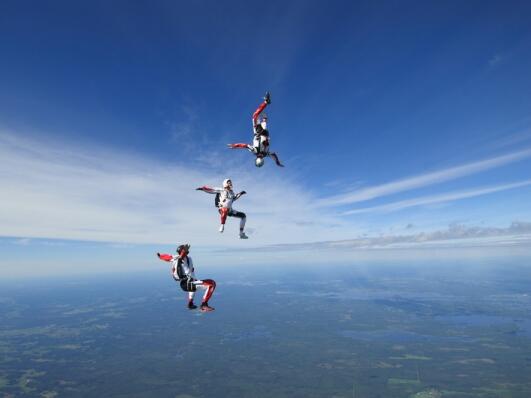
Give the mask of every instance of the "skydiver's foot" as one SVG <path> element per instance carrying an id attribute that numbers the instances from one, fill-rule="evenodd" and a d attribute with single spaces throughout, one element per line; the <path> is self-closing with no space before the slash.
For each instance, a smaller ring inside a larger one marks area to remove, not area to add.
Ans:
<path id="1" fill-rule="evenodd" d="M 245 233 L 245 231 L 244 233 L 243 231 L 239 233 L 239 238 L 242 239 L 248 239 L 248 237 Z"/>
<path id="2" fill-rule="evenodd" d="M 193 302 L 189 302 L 188 305 L 188 309 L 193 310 L 197 308 L 197 307 Z"/>
<path id="3" fill-rule="evenodd" d="M 224 231 L 224 224 L 221 224 L 219 230 L 220 233 L 223 233 Z"/>
<path id="4" fill-rule="evenodd" d="M 203 312 L 208 312 L 216 310 L 214 308 L 209 306 L 208 303 L 202 303 L 200 307 L 200 310 Z"/>
<path id="5" fill-rule="evenodd" d="M 271 104 L 271 99 L 270 92 L 266 92 L 264 99 L 264 100 L 267 104 Z"/>

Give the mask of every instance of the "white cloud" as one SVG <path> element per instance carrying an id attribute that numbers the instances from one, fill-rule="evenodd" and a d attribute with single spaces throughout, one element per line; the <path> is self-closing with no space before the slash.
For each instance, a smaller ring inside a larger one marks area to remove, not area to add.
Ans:
<path id="1" fill-rule="evenodd" d="M 175 154 L 170 151 L 164 160 L 152 160 L 136 154 L 115 152 L 100 148 L 79 147 L 61 142 L 45 141 L 0 131 L 0 157 L 2 161 L 0 171 L 0 237 L 38 238 L 106 242 L 122 244 L 171 244 L 185 240 L 204 247 L 247 247 L 280 243 L 294 244 L 314 241 L 337 240 L 360 235 L 364 232 L 353 222 L 328 211 L 325 218 L 321 208 L 308 206 L 317 200 L 295 180 L 290 178 L 287 170 L 278 169 L 271 163 L 264 168 L 243 168 L 236 162 L 223 162 L 207 170 L 171 162 Z M 245 190 L 249 193 L 235 203 L 234 208 L 247 213 L 249 241 L 237 240 L 238 220 L 229 219 L 225 233 L 220 235 L 217 231 L 219 217 L 213 203 L 215 197 L 194 190 L 203 184 L 218 186 L 225 177 L 233 178 L 236 190 Z M 384 194 L 483 170 L 523 158 L 531 154 L 531 149 L 495 158 L 359 191 L 365 197 Z M 386 205 L 394 208 L 452 200 L 522 186 L 528 182 L 519 183 L 448 194 Z M 354 211 L 376 211 L 359 209 Z"/>
<path id="2" fill-rule="evenodd" d="M 32 243 L 31 239 L 25 238 L 21 238 L 19 239 L 13 240 L 12 243 L 16 245 L 26 246 Z"/>
<path id="3" fill-rule="evenodd" d="M 382 205 L 356 209 L 344 212 L 344 215 L 378 212 L 391 212 L 417 206 L 439 204 L 474 197 L 521 187 L 531 185 L 531 180 L 524 181 L 508 184 L 486 187 L 463 191 L 449 192 L 437 195 L 425 196 L 406 200 L 398 201 Z"/>
<path id="4" fill-rule="evenodd" d="M 214 206 L 214 197 L 194 189 L 205 184 L 219 186 L 224 177 L 232 177 L 236 190 L 245 190 L 249 193 L 235 203 L 234 208 L 248 213 L 248 223 L 251 239 L 261 243 L 296 242 L 327 236 L 338 236 L 353 232 L 342 220 L 326 219 L 327 223 L 315 228 L 305 223 L 309 220 L 319 221 L 319 212 L 306 209 L 309 195 L 271 165 L 259 171 L 261 176 L 267 175 L 267 184 L 256 177 L 256 170 L 231 169 L 229 165 L 227 169 L 209 172 L 163 161 L 149 160 L 134 154 L 117 153 L 97 148 L 78 148 L 61 143 L 31 139 L 0 132 L 0 157 L 2 161 L 0 172 L 0 236 L 13 237 L 82 240 L 125 243 L 172 243 L 185 240 L 198 244 L 231 246 L 249 244 L 237 239 L 238 220 L 229 219 L 225 233 L 221 235 L 217 231 L 219 217 Z"/>
<path id="5" fill-rule="evenodd" d="M 309 250 L 320 251 L 325 249 L 355 251 L 362 250 L 439 247 L 458 248 L 456 247 L 517 246 L 531 248 L 531 222 L 514 221 L 507 227 L 485 227 L 469 226 L 462 224 L 453 224 L 446 228 L 433 231 L 407 235 L 389 235 L 365 237 L 355 239 L 335 240 L 297 244 L 282 244 L 266 246 L 261 248 L 241 249 L 237 252 L 254 251 L 267 251 L 279 254 L 285 252 Z"/>
<path id="6" fill-rule="evenodd" d="M 409 190 L 415 189 L 448 181 L 498 167 L 530 157 L 531 157 L 531 149 L 523 150 L 484 160 L 412 177 L 395 181 L 388 183 L 356 190 L 351 192 L 319 200 L 316 202 L 317 207 L 330 206 L 335 206 L 356 203 Z"/>

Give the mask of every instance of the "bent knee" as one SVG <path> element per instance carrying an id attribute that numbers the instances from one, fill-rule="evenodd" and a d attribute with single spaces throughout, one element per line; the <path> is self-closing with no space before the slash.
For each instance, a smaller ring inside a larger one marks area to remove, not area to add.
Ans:
<path id="1" fill-rule="evenodd" d="M 216 282 L 214 280 L 210 279 L 207 279 L 203 281 L 204 283 L 205 284 L 213 288 L 214 290 L 216 286 Z"/>

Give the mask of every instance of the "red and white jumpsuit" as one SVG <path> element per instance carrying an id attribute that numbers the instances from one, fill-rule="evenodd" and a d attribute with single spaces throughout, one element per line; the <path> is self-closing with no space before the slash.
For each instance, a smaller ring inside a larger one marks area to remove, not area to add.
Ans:
<path id="1" fill-rule="evenodd" d="M 173 263 L 171 270 L 174 280 L 178 282 L 183 291 L 188 292 L 188 306 L 194 309 L 193 300 L 195 293 L 198 288 L 205 290 L 202 300 L 201 308 L 208 307 L 208 302 L 212 295 L 216 287 L 216 282 L 211 279 L 206 279 L 202 280 L 196 279 L 192 258 L 187 255 L 181 255 L 161 254 L 157 253 L 159 258 L 164 261 Z"/>
<path id="2" fill-rule="evenodd" d="M 252 145 L 241 143 L 228 144 L 228 147 L 234 149 L 247 149 L 253 153 L 259 158 L 263 158 L 269 156 L 273 159 L 278 166 L 284 167 L 280 162 L 276 153 L 268 151 L 270 142 L 269 133 L 267 129 L 267 117 L 264 117 L 259 120 L 260 114 L 262 113 L 269 103 L 267 100 L 264 100 L 255 111 L 252 116 L 252 123 L 254 136 Z"/>
<path id="3" fill-rule="evenodd" d="M 232 209 L 232 205 L 234 201 L 240 198 L 245 192 L 245 191 L 235 194 L 233 190 L 229 187 L 221 188 L 215 188 L 204 186 L 196 189 L 212 194 L 220 194 L 218 209 L 220 216 L 221 226 L 220 230 L 222 233 L 227 217 L 233 217 L 240 218 L 240 237 L 245 236 L 244 231 L 245 226 L 246 222 L 246 214 L 242 212 Z M 224 185 L 227 181 L 231 180 L 225 180 Z"/>

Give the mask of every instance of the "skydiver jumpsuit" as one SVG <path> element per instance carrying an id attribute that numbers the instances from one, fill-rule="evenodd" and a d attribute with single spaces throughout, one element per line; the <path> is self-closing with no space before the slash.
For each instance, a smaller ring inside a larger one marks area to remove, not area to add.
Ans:
<path id="1" fill-rule="evenodd" d="M 253 141 L 253 145 L 249 147 L 252 152 L 259 156 L 264 157 L 269 155 L 269 134 L 265 120 L 260 123 L 258 121 L 259 116 L 267 106 L 267 102 L 263 101 L 259 106 L 253 114 L 252 119 L 253 130 L 254 134 Z"/>
<path id="2" fill-rule="evenodd" d="M 196 279 L 193 264 L 192 258 L 188 256 L 181 257 L 168 254 L 160 254 L 159 258 L 164 261 L 171 262 L 172 264 L 172 275 L 175 281 L 179 283 L 182 290 L 188 293 L 188 298 L 189 302 L 192 302 L 197 288 L 205 289 L 202 301 L 203 304 L 207 304 L 213 293 L 216 287 L 216 282 L 211 279 L 206 279 L 202 280 Z"/>
<path id="3" fill-rule="evenodd" d="M 269 152 L 269 133 L 267 129 L 267 124 L 265 120 L 259 123 L 258 121 L 260 115 L 268 105 L 266 101 L 263 101 L 258 107 L 252 115 L 252 123 L 254 136 L 252 145 L 241 143 L 230 144 L 230 148 L 246 148 L 260 158 L 263 158 L 269 156 L 274 160 L 277 165 L 283 167 L 280 162 L 275 152 Z"/>
<path id="4" fill-rule="evenodd" d="M 205 186 L 200 188 L 205 192 L 212 194 L 220 193 L 220 198 L 218 211 L 219 211 L 221 219 L 221 224 L 224 225 L 226 221 L 227 216 L 232 217 L 240 218 L 240 231 L 243 233 L 246 222 L 246 214 L 242 212 L 238 211 L 232 209 L 232 203 L 236 200 L 240 198 L 241 194 L 235 194 L 233 190 L 231 190 L 220 188 L 212 188 Z"/>

